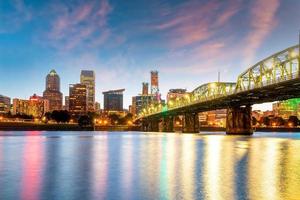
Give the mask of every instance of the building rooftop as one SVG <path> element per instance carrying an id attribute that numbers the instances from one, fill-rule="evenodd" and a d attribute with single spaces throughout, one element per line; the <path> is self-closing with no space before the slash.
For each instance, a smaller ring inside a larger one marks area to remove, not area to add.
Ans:
<path id="1" fill-rule="evenodd" d="M 121 94 L 126 90 L 124 89 L 116 89 L 118 90 L 114 90 L 104 91 L 103 94 Z"/>
<path id="2" fill-rule="evenodd" d="M 86 76 L 93 77 L 94 75 L 94 71 L 90 70 L 81 70 L 81 74 L 82 76 Z"/>
<path id="3" fill-rule="evenodd" d="M 56 71 L 53 69 L 52 69 L 49 74 L 50 76 L 54 76 L 57 75 Z"/>

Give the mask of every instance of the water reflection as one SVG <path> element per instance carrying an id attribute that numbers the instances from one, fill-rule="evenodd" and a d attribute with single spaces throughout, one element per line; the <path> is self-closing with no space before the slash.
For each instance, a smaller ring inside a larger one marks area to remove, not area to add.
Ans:
<path id="1" fill-rule="evenodd" d="M 281 137 L 265 134 L 253 137 L 239 137 L 219 135 L 206 135 L 154 134 L 146 135 L 135 133 L 74 133 L 68 134 L 62 133 L 37 132 L 28 136 L 0 137 L 0 199 L 141 199 L 276 199 L 297 199 L 300 195 L 300 145 L 299 134 L 291 134 Z"/>
<path id="2" fill-rule="evenodd" d="M 92 173 L 91 171 L 92 177 L 91 184 L 93 187 L 93 195 L 91 195 L 95 198 L 101 199 L 105 199 L 106 195 L 108 174 L 108 168 L 109 164 L 108 157 L 108 140 L 107 135 L 103 135 L 105 136 L 99 136 L 95 137 L 93 145 L 93 153 Z"/>
<path id="3" fill-rule="evenodd" d="M 35 200 L 40 199 L 40 193 L 42 180 L 42 176 L 44 168 L 44 151 L 43 147 L 44 143 L 44 138 L 42 137 L 28 137 L 25 139 L 25 143 L 23 153 L 23 159 L 22 163 L 23 167 L 22 169 L 21 186 L 22 186 L 21 197 L 24 200 Z"/>

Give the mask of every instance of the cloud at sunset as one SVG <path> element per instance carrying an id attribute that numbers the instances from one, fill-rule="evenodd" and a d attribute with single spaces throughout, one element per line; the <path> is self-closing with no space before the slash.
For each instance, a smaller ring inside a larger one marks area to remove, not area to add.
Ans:
<path id="1" fill-rule="evenodd" d="M 280 4 L 280 0 L 256 0 L 253 5 L 251 9 L 250 29 L 249 33 L 245 39 L 245 44 L 247 47 L 244 52 L 245 59 L 245 63 L 249 64 L 250 63 L 254 61 L 256 51 L 261 45 L 264 41 L 266 37 L 270 34 L 277 24 L 277 19 L 276 14 L 279 8 Z"/>
<path id="2" fill-rule="evenodd" d="M 300 7 L 300 3 L 292 0 L 256 0 L 252 1 L 240 0 L 232 0 L 224 1 L 214 0 L 160 1 L 156 0 L 150 1 L 145 0 L 133 1 L 99 0 L 72 1 L 62 0 L 45 1 L 29 0 L 16 0 L 12 1 L 0 1 L 0 72 L 11 76 L 15 75 L 21 82 L 23 74 L 32 74 L 35 82 L 39 82 L 40 87 L 36 88 L 34 84 L 27 82 L 27 88 L 35 88 L 31 91 L 39 93 L 44 90 L 44 77 L 53 67 L 61 74 L 64 94 L 68 94 L 68 84 L 77 82 L 79 77 L 80 69 L 92 69 L 96 71 L 99 91 L 95 97 L 102 102 L 101 90 L 126 87 L 126 99 L 140 91 L 140 82 L 149 81 L 149 71 L 155 69 L 160 72 L 160 89 L 164 95 L 170 87 L 185 87 L 189 90 L 193 90 L 197 85 L 214 80 L 218 71 L 222 73 L 222 81 L 236 81 L 238 75 L 244 71 L 246 67 L 273 53 L 294 44 L 297 39 L 298 26 L 300 15 L 297 9 L 290 9 L 290 12 L 283 12 L 282 7 Z M 14 93 L 10 95 L 31 96 L 27 89 L 21 94 Z M 0 90 L 7 91 L 4 86 L 0 85 Z M 11 69 L 17 69 L 18 73 L 13 73 Z M 11 80 L 6 79 L 7 84 L 11 84 Z M 115 79 L 114 83 L 108 80 Z"/>
<path id="3" fill-rule="evenodd" d="M 109 32 L 109 28 L 107 25 L 107 18 L 112 9 L 107 0 L 102 0 L 100 1 L 92 1 L 80 3 L 75 6 L 71 5 L 67 5 L 63 3 L 59 3 L 55 5 L 56 12 L 53 14 L 57 16 L 51 23 L 51 27 L 49 35 L 48 34 L 49 38 L 54 44 L 62 46 L 66 49 L 71 49 L 83 43 L 94 43 L 95 41 L 100 44 L 105 41 L 108 37 Z"/>

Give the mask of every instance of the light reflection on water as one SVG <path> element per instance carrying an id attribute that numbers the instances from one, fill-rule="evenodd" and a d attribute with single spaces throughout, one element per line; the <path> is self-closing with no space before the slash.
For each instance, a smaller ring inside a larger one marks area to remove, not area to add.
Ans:
<path id="1" fill-rule="evenodd" d="M 261 133 L 250 137 L 234 136 L 227 136 L 221 133 L 209 134 L 153 134 L 134 133 L 80 132 L 0 132 L 0 199 L 23 199 L 27 200 L 44 199 L 209 199 L 213 200 L 226 199 L 299 199 L 300 193 L 300 133 L 290 134 L 286 133 L 274 134 Z"/>

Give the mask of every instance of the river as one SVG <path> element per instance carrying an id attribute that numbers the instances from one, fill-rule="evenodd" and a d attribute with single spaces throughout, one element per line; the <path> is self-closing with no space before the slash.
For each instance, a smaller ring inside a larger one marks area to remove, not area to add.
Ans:
<path id="1" fill-rule="evenodd" d="M 45 131 L 21 132 L 0 132 L 0 199 L 22 199 L 26 200 L 45 199 L 53 200 L 72 199 L 126 199 L 130 200 L 163 199 L 209 199 L 213 200 L 226 199 L 265 199 L 269 200 L 284 199 L 300 199 L 300 133 L 256 133 L 252 136 L 228 136 L 221 132 L 193 134 L 164 133 L 120 132 L 49 132 Z"/>

